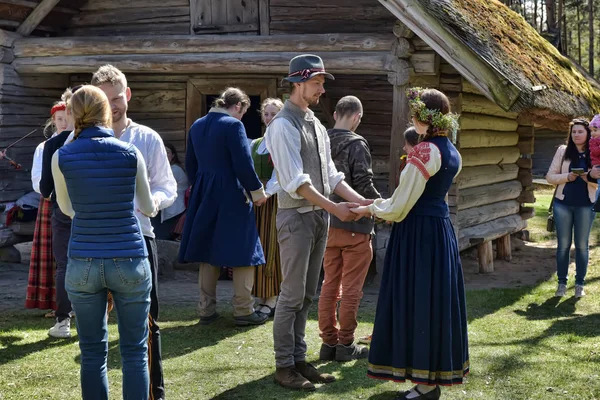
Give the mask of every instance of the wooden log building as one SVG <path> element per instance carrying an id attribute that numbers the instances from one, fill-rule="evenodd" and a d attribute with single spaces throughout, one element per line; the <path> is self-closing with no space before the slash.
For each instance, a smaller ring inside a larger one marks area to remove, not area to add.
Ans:
<path id="1" fill-rule="evenodd" d="M 358 131 L 368 140 L 373 154 L 376 183 L 384 195 L 393 192 L 403 141 L 402 133 L 410 121 L 405 89 L 411 86 L 434 87 L 446 92 L 460 118 L 459 146 L 465 166 L 448 198 L 462 250 L 478 244 L 482 260 L 490 259 L 492 241 L 498 239 L 498 256 L 510 257 L 509 234 L 523 229 L 534 212 L 523 204 L 533 203 L 531 160 L 534 149 L 535 126 L 564 131 L 569 120 L 576 115 L 590 115 L 600 109 L 600 92 L 597 85 L 589 80 L 518 15 L 495 0 L 353 0 L 352 4 L 339 0 L 129 0 L 0 0 L 0 149 L 40 125 L 49 117 L 49 109 L 67 86 L 87 82 L 98 67 L 110 62 L 126 73 L 133 95 L 128 109 L 132 119 L 152 127 L 184 154 L 187 130 L 193 121 L 207 112 L 211 99 L 228 85 L 239 86 L 251 96 L 254 105 L 244 120 L 250 138 L 262 134 L 257 109 L 261 100 L 269 96 L 285 97 L 289 89 L 279 81 L 286 74 L 290 58 L 300 53 L 318 53 L 337 80 L 327 83 L 327 92 L 316 111 L 326 126 L 333 126 L 332 111 L 339 97 L 351 94 L 362 99 L 365 117 Z M 29 176 L 33 151 L 43 137 L 40 131 L 8 151 L 10 156 L 24 165 L 22 170 L 11 170 L 7 162 L 0 164 L 0 201 L 12 201 L 32 189 Z"/>

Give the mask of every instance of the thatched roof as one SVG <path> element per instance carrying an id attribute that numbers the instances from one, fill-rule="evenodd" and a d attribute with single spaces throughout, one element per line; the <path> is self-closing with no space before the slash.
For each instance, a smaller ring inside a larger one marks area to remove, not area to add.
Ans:
<path id="1" fill-rule="evenodd" d="M 600 91 L 596 82 L 587 77 L 567 58 L 561 55 L 556 48 L 543 38 L 518 14 L 496 0 L 379 0 L 396 16 L 453 65 L 460 64 L 459 71 L 470 70 L 464 76 L 507 111 L 526 112 L 551 117 L 553 113 L 560 119 L 582 115 L 589 116 L 600 111 Z"/>

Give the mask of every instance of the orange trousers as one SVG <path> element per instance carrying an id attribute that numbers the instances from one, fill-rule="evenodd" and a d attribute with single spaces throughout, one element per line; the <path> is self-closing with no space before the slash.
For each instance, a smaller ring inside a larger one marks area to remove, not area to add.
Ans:
<path id="1" fill-rule="evenodd" d="M 373 255 L 371 240 L 371 235 L 351 232 L 337 228 L 330 228 L 324 258 L 324 278 L 318 304 L 318 320 L 323 342 L 329 345 L 335 345 L 339 343 L 346 345 L 351 344 L 354 340 L 354 334 L 358 324 L 357 317 L 358 310 L 363 294 L 363 287 Z M 339 329 L 337 325 L 338 320 L 336 313 L 339 303 Z"/>

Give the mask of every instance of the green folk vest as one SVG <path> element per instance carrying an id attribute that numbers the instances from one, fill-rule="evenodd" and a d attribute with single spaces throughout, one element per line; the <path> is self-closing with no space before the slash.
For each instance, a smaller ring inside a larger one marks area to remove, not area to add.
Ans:
<path id="1" fill-rule="evenodd" d="M 268 154 L 262 155 L 257 153 L 258 148 L 264 139 L 264 137 L 261 137 L 253 142 L 251 149 L 251 155 L 253 162 L 255 170 L 259 178 L 263 181 L 267 181 L 271 178 L 274 168 L 272 162 L 270 162 L 270 155 Z"/>
<path id="2" fill-rule="evenodd" d="M 325 128 L 315 116 L 311 110 L 305 112 L 288 100 L 281 111 L 276 115 L 274 119 L 281 118 L 288 120 L 300 133 L 301 145 L 300 154 L 303 166 L 303 173 L 309 175 L 312 185 L 319 193 L 328 198 L 331 192 L 328 175 L 326 153 L 326 137 L 327 133 Z M 305 199 L 298 199 L 292 198 L 286 191 L 281 191 L 278 195 L 278 206 L 283 209 L 298 208 L 313 205 Z M 298 134 L 295 132 L 285 132 L 290 135 Z"/>

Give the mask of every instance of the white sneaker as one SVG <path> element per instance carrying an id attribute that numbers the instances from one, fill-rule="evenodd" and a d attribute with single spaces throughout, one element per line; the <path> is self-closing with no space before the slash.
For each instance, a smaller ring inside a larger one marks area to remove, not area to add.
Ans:
<path id="1" fill-rule="evenodd" d="M 55 325 L 48 331 L 48 335 L 52 337 L 59 338 L 71 338 L 70 325 L 70 318 L 66 318 L 60 322 L 57 321 Z"/>
<path id="2" fill-rule="evenodd" d="M 75 313 L 76 312 L 72 311 L 70 312 L 69 313 L 69 318 L 73 318 L 75 317 Z"/>
<path id="3" fill-rule="evenodd" d="M 585 291 L 584 290 L 584 286 L 582 285 L 575 285 L 575 296 L 576 298 L 580 298 L 586 295 Z"/>
<path id="4" fill-rule="evenodd" d="M 566 284 L 558 284 L 558 287 L 555 293 L 555 297 L 562 297 L 566 296 L 567 286 Z"/>

